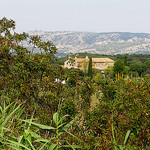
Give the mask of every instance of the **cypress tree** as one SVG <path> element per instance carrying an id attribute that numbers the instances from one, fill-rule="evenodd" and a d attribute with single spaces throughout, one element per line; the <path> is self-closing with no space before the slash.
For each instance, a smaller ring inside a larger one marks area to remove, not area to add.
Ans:
<path id="1" fill-rule="evenodd" d="M 92 78 L 93 77 L 92 66 L 92 58 L 89 58 L 88 73 L 88 76 Z"/>

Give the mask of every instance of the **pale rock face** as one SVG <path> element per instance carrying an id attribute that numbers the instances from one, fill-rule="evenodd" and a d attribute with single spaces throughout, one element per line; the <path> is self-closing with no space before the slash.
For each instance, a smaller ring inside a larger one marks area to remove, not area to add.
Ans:
<path id="1" fill-rule="evenodd" d="M 139 53 L 145 53 L 150 54 L 150 34 L 142 33 L 130 33 L 126 32 L 106 33 L 102 33 L 82 32 L 74 32 L 68 31 L 58 32 L 60 31 L 53 32 L 35 31 L 31 31 L 30 30 L 29 35 L 38 35 L 42 37 L 42 40 L 46 41 L 51 40 L 57 48 L 58 49 L 58 53 L 76 53 L 83 52 L 102 54 L 106 54 L 110 55 L 114 54 Z M 24 41 L 24 43 L 26 47 L 31 47 L 26 43 Z"/>

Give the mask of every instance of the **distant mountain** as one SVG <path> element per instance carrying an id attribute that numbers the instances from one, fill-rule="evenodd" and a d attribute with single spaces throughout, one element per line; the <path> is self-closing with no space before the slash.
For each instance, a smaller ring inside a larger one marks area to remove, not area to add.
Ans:
<path id="1" fill-rule="evenodd" d="M 119 54 L 127 54 L 125 53 L 132 54 L 132 53 L 139 54 L 150 54 L 150 34 L 144 33 L 139 33 L 119 32 L 102 33 L 82 32 L 69 32 L 65 31 L 61 32 L 58 31 L 54 32 L 36 31 L 32 31 L 27 33 L 30 35 L 37 35 L 41 36 L 44 41 L 48 41 L 49 40 L 53 42 L 57 48 L 58 49 L 58 53 L 75 53 L 84 52 L 100 54 L 106 54 L 110 55 Z"/>

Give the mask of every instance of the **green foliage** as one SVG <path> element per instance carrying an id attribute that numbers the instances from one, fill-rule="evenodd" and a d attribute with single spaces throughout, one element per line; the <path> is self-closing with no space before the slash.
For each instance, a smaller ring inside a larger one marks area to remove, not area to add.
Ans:
<path id="1" fill-rule="evenodd" d="M 51 149 L 57 149 L 55 150 L 65 147 L 69 147 L 73 149 L 75 148 L 79 148 L 80 147 L 76 145 L 72 145 L 64 138 L 66 137 L 61 138 L 62 136 L 62 134 L 66 133 L 70 135 L 71 136 L 72 136 L 77 139 L 80 140 L 79 138 L 78 138 L 67 130 L 72 126 L 75 121 L 75 119 L 70 121 L 71 122 L 65 122 L 65 118 L 69 116 L 70 115 L 66 115 L 62 117 L 60 117 L 59 111 L 53 114 L 53 121 L 55 125 L 54 127 L 40 124 L 30 121 L 26 120 L 22 120 L 22 121 L 38 127 L 38 128 L 49 131 L 50 133 L 54 133 L 54 137 L 52 137 L 48 140 L 49 139 L 43 139 L 42 137 L 36 136 L 39 138 L 35 141 L 39 142 L 43 142 L 43 148 L 46 147 L 44 148 Z M 64 143 L 68 145 L 66 145 L 62 144 Z"/>
<path id="2" fill-rule="evenodd" d="M 87 128 L 89 128 L 93 131 L 92 133 L 97 137 L 99 137 L 101 142 L 99 143 L 103 148 L 108 149 L 112 149 L 111 142 L 113 145 L 113 138 L 117 143 L 117 147 L 120 145 L 128 149 L 140 148 L 147 149 L 149 142 L 149 125 L 150 119 L 149 121 L 150 99 L 149 88 L 150 81 L 148 77 L 145 77 L 145 79 L 129 79 L 131 78 L 126 79 L 122 79 L 114 81 L 111 79 L 106 78 L 101 81 L 101 88 L 103 95 L 100 100 L 100 103 L 92 111 L 88 116 L 87 121 Z M 122 138 L 127 134 L 130 129 L 130 138 L 128 138 L 128 142 Z M 113 125 L 113 131 L 114 136 L 112 139 L 112 123 Z M 113 116 L 113 123 L 112 120 L 112 114 Z M 125 141 L 125 145 L 123 144 Z M 107 144 L 107 148 L 105 147 Z"/>
<path id="3" fill-rule="evenodd" d="M 125 60 L 125 62 L 123 63 L 124 62 L 119 59 L 114 63 L 114 66 L 113 66 L 113 72 L 115 76 L 116 74 L 124 74 L 125 75 L 128 74 L 129 71 L 130 69 L 130 67 L 129 66 L 127 66 L 127 60 Z M 109 68 L 108 69 L 107 68 L 105 72 L 108 73 L 108 71 L 111 71 Z M 126 63 L 124 64 L 124 63 Z M 125 57 L 126 58 L 126 57 Z M 126 65 L 125 65 L 126 64 Z"/>
<path id="4" fill-rule="evenodd" d="M 14 32 L 15 26 L 15 21 L 4 18 L 0 22 L 0 71 L 0 94 L 1 98 L 0 113 L 0 149 L 35 149 L 39 150 L 46 149 L 74 149 L 78 148 L 87 150 L 94 149 L 140 149 L 149 149 L 149 131 L 150 90 L 150 81 L 149 72 L 150 66 L 148 55 L 128 55 L 128 57 L 122 55 L 108 56 L 116 61 L 114 67 L 108 67 L 105 71 L 105 77 L 98 72 L 94 74 L 93 78 L 87 77 L 85 73 L 78 69 L 65 69 L 58 65 L 56 61 L 55 56 L 57 50 L 51 41 L 43 42 L 39 36 L 30 36 L 25 33 L 19 34 Z M 25 40 L 33 46 L 30 51 L 20 44 Z M 87 55 L 94 57 L 108 57 L 104 55 L 100 56 L 95 54 L 90 54 L 84 53 L 77 57 L 84 57 Z M 95 106 L 91 106 L 91 102 L 95 99 L 99 99 L 99 103 Z M 81 125 L 81 130 L 78 129 L 78 126 L 71 126 L 75 123 Z M 40 53 L 35 53 L 35 48 L 41 49 Z M 143 78 L 135 78 L 136 75 L 145 77 Z M 117 74 L 116 81 L 112 75 Z M 128 73 L 132 75 L 126 77 L 124 76 Z M 61 84 L 64 79 L 66 84 Z M 74 117 L 80 114 L 78 119 Z M 38 119 L 33 119 L 33 112 L 34 112 L 34 117 Z M 76 138 L 80 136 L 82 140 Z M 24 110 L 22 107 L 24 104 Z"/>
<path id="5" fill-rule="evenodd" d="M 80 91 L 81 97 L 83 101 L 82 105 L 83 111 L 85 109 L 89 109 L 91 102 L 91 96 L 93 92 L 93 87 L 92 89 L 91 81 L 89 77 L 88 77 L 86 78 L 85 78 L 83 83 L 82 84 L 80 88 Z"/>
<path id="6" fill-rule="evenodd" d="M 82 53 L 78 53 L 78 58 L 83 58 L 87 56 L 92 58 L 106 58 L 106 57 L 111 59 L 115 61 L 117 61 L 119 59 L 123 61 L 124 66 L 128 66 L 129 68 L 127 69 L 123 69 L 123 73 L 126 74 L 126 73 L 128 74 L 132 74 L 134 76 L 142 76 L 140 75 L 144 76 L 146 74 L 150 74 L 150 70 L 149 63 L 150 55 L 135 54 L 125 55 L 119 55 L 121 54 L 111 56 L 109 55 L 100 55 L 96 54 Z M 67 57 L 62 57 L 64 58 L 59 58 L 58 61 L 61 65 L 65 62 L 64 61 L 68 59 Z M 138 66 L 139 65 L 143 65 L 144 63 L 144 69 L 139 69 L 138 67 L 134 67 L 132 70 L 132 65 Z M 76 53 L 75 55 L 72 55 L 72 57 L 75 57 Z M 111 75 L 112 74 L 108 75 L 111 76 Z M 128 69 L 130 68 L 130 70 Z"/>
<path id="7" fill-rule="evenodd" d="M 16 124 L 17 122 L 14 121 L 19 118 L 21 114 L 22 110 L 21 107 L 21 103 L 20 105 L 12 103 L 8 105 L 7 105 L 3 99 L 1 99 L 0 112 L 0 148 L 3 149 L 5 148 L 3 143 L 6 141 L 6 137 L 11 135 L 14 132 L 10 130 L 12 129 L 10 128 L 14 129 L 13 128 L 17 127 Z M 14 104 L 14 108 L 13 106 Z"/>
<path id="8" fill-rule="evenodd" d="M 67 84 L 71 87 L 75 87 L 77 83 L 78 77 L 78 71 L 72 68 L 68 73 L 67 78 Z"/>
<path id="9" fill-rule="evenodd" d="M 114 73 L 114 74 L 123 73 L 124 68 L 124 64 L 119 58 L 114 64 L 114 69 L 113 67 Z"/>
<path id="10" fill-rule="evenodd" d="M 23 149 L 29 150 L 33 150 L 37 149 L 38 150 L 49 149 L 53 150 L 54 149 L 60 149 L 66 147 L 68 147 L 72 149 L 79 148 L 81 148 L 79 146 L 75 145 L 71 145 L 67 139 L 64 135 L 65 133 L 80 141 L 80 139 L 78 138 L 70 132 L 68 131 L 71 126 L 76 122 L 76 118 L 70 121 L 65 120 L 70 115 L 65 115 L 61 117 L 59 113 L 59 109 L 58 108 L 58 112 L 54 113 L 53 118 L 53 122 L 54 126 L 49 126 L 33 122 L 33 114 L 31 119 L 27 119 L 25 120 L 21 119 L 21 118 L 23 111 L 21 104 L 19 105 L 12 103 L 8 105 L 4 101 L 3 105 L 0 105 L 0 110 L 1 115 L 0 122 L 0 148 L 3 149 L 7 149 L 9 148 L 18 150 Z M 39 135 L 40 131 L 39 129 L 45 130 L 45 131 L 50 133 L 48 137 L 47 138 L 43 138 L 40 134 Z"/>
<path id="11" fill-rule="evenodd" d="M 92 78 L 93 77 L 92 66 L 92 58 L 89 59 L 88 72 L 88 76 Z"/>
<path id="12" fill-rule="evenodd" d="M 61 72 L 61 69 L 52 63 L 55 61 L 55 55 L 57 50 L 51 41 L 43 42 L 40 37 L 36 36 L 30 36 L 24 33 L 20 34 L 14 32 L 15 26 L 14 21 L 3 18 L 0 22 L 1 27 L 0 38 L 0 55 L 1 53 L 0 62 L 0 70 L 1 68 L 0 77 L 0 95 L 9 95 L 10 99 L 17 101 L 26 102 L 26 107 L 27 113 L 31 114 L 33 109 L 39 110 L 34 113 L 46 122 L 49 120 L 45 114 L 43 119 L 43 108 L 47 110 L 47 114 L 51 114 L 57 110 L 58 98 L 59 96 L 55 88 L 61 88 L 55 83 L 54 83 L 56 76 L 60 76 Z M 33 46 L 32 51 L 28 50 L 22 46 L 21 47 L 21 42 L 25 40 Z M 34 53 L 34 50 L 36 47 L 41 50 L 41 53 Z"/>
<path id="13" fill-rule="evenodd" d="M 113 68 L 113 66 L 108 66 L 107 69 L 104 70 L 105 75 L 109 77 L 112 77 L 114 73 Z"/>
<path id="14" fill-rule="evenodd" d="M 103 78 L 101 73 L 97 73 L 93 78 L 93 82 L 97 84 L 98 85 L 100 85 L 102 78 Z"/>
<path id="15" fill-rule="evenodd" d="M 71 99 L 67 98 L 69 99 L 63 100 L 61 113 L 64 114 L 68 114 L 73 117 L 75 117 L 76 113 L 77 115 L 77 110 L 75 106 L 75 101 L 74 100 L 70 98 Z"/>
<path id="16" fill-rule="evenodd" d="M 128 66 L 128 55 L 125 55 L 124 60 L 124 65 L 127 66 Z"/>
<path id="17" fill-rule="evenodd" d="M 146 65 L 144 64 L 138 63 L 140 64 L 135 63 L 133 64 L 131 64 L 130 69 L 130 71 L 137 72 L 140 77 L 145 70 L 146 70 Z"/>
<path id="18" fill-rule="evenodd" d="M 126 75 L 127 75 L 130 69 L 130 67 L 128 66 L 124 66 L 123 70 L 123 74 Z"/>

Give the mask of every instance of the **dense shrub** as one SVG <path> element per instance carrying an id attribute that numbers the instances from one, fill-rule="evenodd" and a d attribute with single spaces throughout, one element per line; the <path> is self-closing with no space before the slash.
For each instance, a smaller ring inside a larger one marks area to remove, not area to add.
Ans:
<path id="1" fill-rule="evenodd" d="M 150 127 L 149 129 L 150 115 L 149 111 L 150 109 L 150 80 L 148 76 L 146 76 L 145 79 L 141 78 L 137 79 L 122 79 L 114 81 L 115 80 L 107 79 L 101 80 L 102 84 L 103 97 L 100 100 L 100 104 L 98 104 L 96 108 L 94 108 L 87 119 L 87 123 L 88 125 L 91 129 L 94 134 L 95 135 L 101 138 L 101 140 L 100 144 L 104 146 L 104 148 L 107 140 L 108 147 L 106 148 L 110 148 L 112 143 L 113 143 L 112 136 L 112 125 L 114 125 L 115 131 L 114 129 L 115 135 L 115 137 L 119 145 L 120 144 L 121 145 L 128 130 L 131 130 L 129 142 L 129 145 L 133 147 L 146 149 L 150 143 L 149 144 Z"/>

